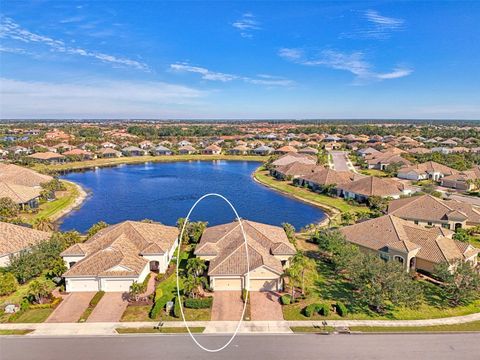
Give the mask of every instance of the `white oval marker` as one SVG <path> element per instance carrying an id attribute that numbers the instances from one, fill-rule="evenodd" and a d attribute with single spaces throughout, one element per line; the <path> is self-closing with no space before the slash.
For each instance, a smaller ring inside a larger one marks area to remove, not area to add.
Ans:
<path id="1" fill-rule="evenodd" d="M 247 240 L 241 219 L 231 202 L 222 195 L 215 193 L 209 193 L 204 195 L 196 201 L 188 213 L 181 230 L 179 240 L 177 251 L 176 281 L 177 285 L 177 292 L 178 300 L 182 299 L 180 295 L 179 278 L 180 250 L 181 248 L 182 240 L 185 227 L 189 220 L 190 215 L 197 205 L 199 203 L 206 197 L 214 196 L 219 197 L 229 204 L 239 222 L 244 240 L 247 264 L 247 276 L 246 280 L 247 285 L 246 290 L 246 299 L 248 299 L 249 292 L 250 278 L 249 279 L 250 274 L 248 248 Z M 240 319 L 233 334 L 226 344 L 216 349 L 209 349 L 200 344 L 190 330 L 185 318 L 184 314 L 182 301 L 179 301 L 180 309 L 182 315 L 182 319 L 187 329 L 190 336 L 197 345 L 202 349 L 208 352 L 218 352 L 226 348 L 233 340 L 237 334 L 240 327 L 241 326 L 246 309 L 247 301 L 245 301 Z"/>

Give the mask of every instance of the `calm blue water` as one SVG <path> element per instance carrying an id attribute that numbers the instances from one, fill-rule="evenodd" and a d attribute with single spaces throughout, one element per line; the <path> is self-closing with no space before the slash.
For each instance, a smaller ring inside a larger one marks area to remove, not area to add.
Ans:
<path id="1" fill-rule="evenodd" d="M 190 162 L 158 163 L 149 163 L 138 165 L 124 165 L 79 173 L 70 173 L 62 177 L 80 184 L 91 193 L 89 197 L 78 211 L 73 212 L 63 219 L 61 230 L 75 229 L 84 232 L 93 224 L 101 220 L 111 224 L 130 219 L 134 220 L 151 219 L 167 225 L 175 225 L 178 218 L 185 217 L 196 200 L 204 194 L 213 192 L 221 194 L 231 201 L 242 218 L 279 226 L 282 222 L 289 222 L 298 229 L 308 224 L 322 220 L 326 216 L 320 209 L 284 196 L 252 181 L 251 174 L 260 164 L 253 162 L 219 161 L 206 162 L 192 161 Z M 206 221 L 211 225 L 215 225 L 232 221 L 235 217 L 229 206 L 222 199 L 209 197 L 202 201 L 192 213 L 192 219 Z"/>

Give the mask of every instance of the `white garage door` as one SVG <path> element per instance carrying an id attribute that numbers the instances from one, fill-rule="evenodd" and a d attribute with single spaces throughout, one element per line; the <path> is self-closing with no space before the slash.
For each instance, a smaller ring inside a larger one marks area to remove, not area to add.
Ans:
<path id="1" fill-rule="evenodd" d="M 99 289 L 98 281 L 94 279 L 68 279 L 67 282 L 66 287 L 66 291 L 69 292 L 77 292 L 98 291 Z"/>
<path id="2" fill-rule="evenodd" d="M 251 279 L 250 282 L 250 291 L 277 291 L 278 289 L 277 279 L 268 280 L 262 279 Z"/>
<path id="3" fill-rule="evenodd" d="M 132 280 L 116 279 L 107 279 L 109 280 L 104 280 L 104 286 L 103 290 L 107 292 L 128 292 L 133 281 Z"/>
<path id="4" fill-rule="evenodd" d="M 214 283 L 214 290 L 217 291 L 226 291 L 231 290 L 240 291 L 242 287 L 242 282 L 240 278 L 231 278 L 229 279 L 215 278 Z"/>

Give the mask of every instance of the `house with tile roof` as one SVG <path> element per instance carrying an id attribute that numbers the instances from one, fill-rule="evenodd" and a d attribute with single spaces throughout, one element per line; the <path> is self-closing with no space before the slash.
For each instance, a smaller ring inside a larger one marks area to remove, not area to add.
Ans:
<path id="1" fill-rule="evenodd" d="M 316 171 L 305 175 L 299 176 L 293 180 L 294 184 L 300 186 L 306 186 L 314 191 L 322 191 L 326 187 L 332 185 L 339 186 L 343 184 L 349 183 L 355 180 L 358 174 L 352 172 L 346 171 L 337 171 L 330 168 L 324 168 L 324 167 Z"/>
<path id="2" fill-rule="evenodd" d="M 427 228 L 417 225 L 393 215 L 386 215 L 381 217 L 373 219 L 342 228 L 340 232 L 345 236 L 346 240 L 358 246 L 364 251 L 374 251 L 383 259 L 397 261 L 404 265 L 405 271 L 418 270 L 433 273 L 437 264 L 446 263 L 452 265 L 458 260 L 471 262 L 472 266 L 477 266 L 477 258 L 480 250 L 467 243 L 452 239 L 453 231 L 437 227 Z"/>
<path id="3" fill-rule="evenodd" d="M 459 228 L 465 228 L 480 225 L 480 208 L 468 203 L 452 200 L 443 200 L 428 194 L 426 195 L 418 196 L 402 199 L 395 200 L 390 203 L 388 209 L 388 214 L 391 214 L 419 225 L 428 226 L 437 226 L 448 229 L 455 230 Z"/>
<path id="4" fill-rule="evenodd" d="M 0 198 L 9 198 L 22 209 L 29 208 L 37 208 L 38 206 L 41 193 L 41 190 L 37 188 L 31 187 L 15 184 L 0 181 Z"/>
<path id="5" fill-rule="evenodd" d="M 206 148 L 202 150 L 202 154 L 209 155 L 217 155 L 221 154 L 222 148 L 214 144 L 211 145 L 207 146 Z"/>
<path id="6" fill-rule="evenodd" d="M 420 180 L 431 179 L 435 181 L 440 181 L 440 179 L 446 176 L 453 175 L 458 173 L 458 171 L 451 168 L 442 164 L 437 163 L 433 161 L 428 161 L 428 162 L 400 168 L 397 174 L 397 178 L 418 181 Z"/>
<path id="7" fill-rule="evenodd" d="M 351 182 L 344 183 L 338 186 L 339 194 L 346 199 L 353 199 L 358 202 L 365 202 L 369 197 L 374 196 L 397 199 L 401 196 L 406 196 L 411 195 L 412 189 L 407 186 L 403 183 L 393 179 L 387 178 L 380 178 L 371 176 L 367 176 Z"/>
<path id="8" fill-rule="evenodd" d="M 42 184 L 50 182 L 54 178 L 48 175 L 42 174 L 38 172 L 31 169 L 16 165 L 12 164 L 6 164 L 0 163 L 0 181 L 30 187 L 36 187 L 40 188 Z"/>
<path id="9" fill-rule="evenodd" d="M 281 166 L 288 165 L 292 163 L 297 162 L 304 164 L 308 164 L 313 165 L 317 163 L 317 161 L 316 157 L 310 155 L 294 153 L 289 153 L 285 155 L 284 155 L 272 162 L 272 167 L 276 167 Z"/>
<path id="10" fill-rule="evenodd" d="M 27 157 L 37 162 L 44 163 L 52 164 L 65 162 L 66 161 L 66 157 L 60 154 L 47 151 L 48 152 L 40 152 L 29 155 Z"/>
<path id="11" fill-rule="evenodd" d="M 236 221 L 231 223 L 210 227 L 205 230 L 195 250 L 195 255 L 206 261 L 208 265 L 208 274 L 211 288 L 215 291 L 233 290 L 238 291 L 247 288 L 251 291 L 277 291 L 283 289 L 282 274 L 289 265 L 290 258 L 296 253 L 295 249 L 288 239 L 283 229 L 279 227 L 246 220 L 241 220 L 246 237 L 248 249 L 248 264 L 246 246 L 240 222 Z"/>
<path id="12" fill-rule="evenodd" d="M 441 186 L 455 189 L 465 191 L 469 191 L 479 187 L 477 184 L 480 178 L 480 166 L 477 166 L 469 170 L 461 171 L 456 174 L 451 175 L 443 177 L 440 181 Z"/>
<path id="13" fill-rule="evenodd" d="M 306 164 L 299 162 L 294 162 L 289 164 L 275 167 L 271 168 L 270 172 L 271 176 L 281 180 L 288 180 L 297 178 L 301 176 L 305 176 L 324 169 L 325 167 L 314 164 Z"/>
<path id="14" fill-rule="evenodd" d="M 151 271 L 162 273 L 166 271 L 169 263 L 173 256 L 178 243 L 179 232 L 177 228 L 156 223 L 148 223 L 132 221 L 126 221 L 101 230 L 84 243 L 77 243 L 65 250 L 61 255 L 68 269 L 64 274 L 67 292 L 90 291 L 122 292 L 128 291 L 133 281 L 142 282 Z"/>
<path id="15" fill-rule="evenodd" d="M 5 267 L 9 265 L 10 261 L 10 256 L 15 255 L 22 251 L 28 250 L 43 241 L 47 240 L 51 237 L 51 233 L 32 229 L 27 227 L 16 225 L 10 223 L 0 222 L 0 267 Z"/>

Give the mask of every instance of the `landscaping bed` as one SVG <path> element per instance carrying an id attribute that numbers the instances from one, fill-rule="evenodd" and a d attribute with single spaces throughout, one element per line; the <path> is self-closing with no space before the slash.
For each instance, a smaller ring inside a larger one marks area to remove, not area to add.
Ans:
<path id="1" fill-rule="evenodd" d="M 0 330 L 0 336 L 11 335 L 25 335 L 32 332 L 34 330 L 30 329 L 15 329 L 11 330 Z"/>
<path id="2" fill-rule="evenodd" d="M 89 305 L 82 315 L 78 321 L 79 322 L 85 322 L 88 318 L 96 306 L 102 298 L 106 292 L 102 291 L 98 291 L 90 301 Z"/>

